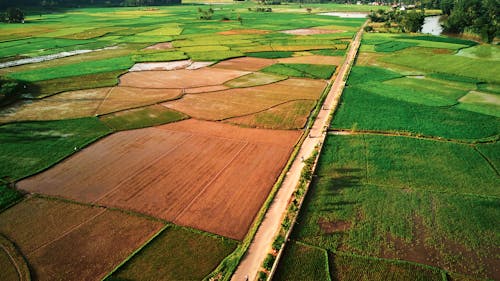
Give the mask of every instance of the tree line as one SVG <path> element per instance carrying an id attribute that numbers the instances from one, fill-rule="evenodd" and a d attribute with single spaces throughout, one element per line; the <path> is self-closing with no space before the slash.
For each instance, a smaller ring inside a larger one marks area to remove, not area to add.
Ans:
<path id="1" fill-rule="evenodd" d="M 481 36 L 482 40 L 486 42 L 491 43 L 495 38 L 499 36 L 500 25 L 498 21 L 500 16 L 500 0 L 442 0 L 444 17 L 443 25 L 445 32 L 456 33 L 470 32 Z"/>
<path id="2" fill-rule="evenodd" d="M 21 7 L 30 7 L 53 8 L 67 8 L 87 6 L 144 6 L 180 4 L 182 0 L 18 0 L 14 1 L 10 0 L 0 0 L 0 9 L 4 9 L 8 8 L 12 6 Z"/>

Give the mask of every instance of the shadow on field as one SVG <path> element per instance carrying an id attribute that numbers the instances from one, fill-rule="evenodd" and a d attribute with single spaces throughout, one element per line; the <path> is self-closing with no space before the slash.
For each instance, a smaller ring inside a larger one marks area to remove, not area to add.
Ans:
<path id="1" fill-rule="evenodd" d="M 12 123 L 10 124 L 0 125 L 0 142 L 9 143 L 31 143 L 35 141 L 45 141 L 58 140 L 65 136 L 51 132 L 48 128 L 42 128 L 38 129 L 31 127 L 29 123 Z"/>

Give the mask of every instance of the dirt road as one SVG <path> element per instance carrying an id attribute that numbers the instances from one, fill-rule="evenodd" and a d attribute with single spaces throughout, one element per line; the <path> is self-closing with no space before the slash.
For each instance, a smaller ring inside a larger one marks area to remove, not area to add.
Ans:
<path id="1" fill-rule="evenodd" d="M 325 139 L 330 120 L 329 116 L 331 111 L 336 108 L 345 85 L 344 77 L 348 72 L 355 59 L 360 43 L 363 29 L 361 27 L 352 43 L 345 60 L 334 80 L 331 88 L 319 114 L 318 115 L 308 136 L 303 143 L 297 156 L 285 178 L 283 183 L 276 195 L 266 215 L 246 253 L 232 278 L 233 281 L 247 280 L 255 280 L 263 261 L 270 249 L 274 236 L 280 227 L 283 216 L 286 211 L 288 201 L 299 182 L 301 172 L 305 164 L 300 159 L 307 159 L 312 153 L 316 145 L 323 143 Z"/>

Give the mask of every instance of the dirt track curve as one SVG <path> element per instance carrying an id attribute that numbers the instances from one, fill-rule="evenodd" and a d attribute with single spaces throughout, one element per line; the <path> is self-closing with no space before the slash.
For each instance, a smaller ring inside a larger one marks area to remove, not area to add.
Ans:
<path id="1" fill-rule="evenodd" d="M 316 145 L 323 143 L 326 136 L 326 128 L 328 128 L 330 119 L 330 114 L 337 106 L 345 84 L 344 78 L 353 64 L 360 44 L 364 24 L 354 39 L 344 62 L 333 82 L 333 84 L 311 129 L 309 135 L 303 143 L 294 161 L 281 186 L 269 208 L 262 223 L 259 228 L 245 255 L 242 259 L 231 280 L 235 281 L 246 280 L 255 280 L 258 273 L 265 258 L 271 247 L 275 235 L 279 229 L 289 200 L 299 182 L 301 172 L 305 164 L 300 159 L 307 159 L 312 153 Z"/>

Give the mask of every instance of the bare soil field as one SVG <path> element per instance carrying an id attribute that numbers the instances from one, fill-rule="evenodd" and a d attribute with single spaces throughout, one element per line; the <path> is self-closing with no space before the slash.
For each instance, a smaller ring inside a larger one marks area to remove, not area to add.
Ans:
<path id="1" fill-rule="evenodd" d="M 145 48 L 147 50 L 159 50 L 172 49 L 173 47 L 171 42 L 167 42 L 163 43 L 158 43 Z"/>
<path id="2" fill-rule="evenodd" d="M 94 115 L 99 104 L 104 100 L 111 88 L 98 88 L 100 89 L 84 90 L 68 92 L 59 94 L 40 100 L 31 102 L 29 101 L 20 103 L 16 106 L 6 107 L 0 110 L 0 122 L 22 121 L 31 120 L 51 120 L 77 118 Z"/>
<path id="3" fill-rule="evenodd" d="M 36 198 L 30 198 L 0 214 L 0 231 L 18 246 L 32 268 L 35 279 L 42 280 L 100 280 L 110 271 L 141 245 L 147 241 L 151 236 L 162 228 L 164 224 L 116 211 L 111 211 L 101 208 L 91 207 L 55 200 Z"/>
<path id="4" fill-rule="evenodd" d="M 232 124 L 269 129 L 299 129 L 304 127 L 308 117 L 316 102 L 312 100 L 297 100 L 273 107 L 265 111 L 250 115 L 228 119 L 225 122 Z"/>
<path id="5" fill-rule="evenodd" d="M 288 79 L 283 81 L 266 85 L 249 88 L 239 88 L 203 94 L 190 95 L 186 95 L 182 98 L 174 101 L 163 103 L 164 106 L 184 113 L 195 118 L 210 120 L 221 120 L 250 114 L 259 112 L 289 101 L 309 99 L 314 100 L 318 98 L 321 94 L 326 85 L 325 81 L 306 79 Z"/>
<path id="6" fill-rule="evenodd" d="M 218 33 L 218 34 L 223 35 L 242 35 L 261 34 L 266 34 L 270 32 L 268 30 L 250 29 L 232 29 L 234 30 L 223 31 Z"/>
<path id="7" fill-rule="evenodd" d="M 215 68 L 230 69 L 246 71 L 257 71 L 273 64 L 277 62 L 271 59 L 260 58 L 248 57 L 242 57 L 240 58 L 230 59 L 221 62 L 213 66 Z"/>
<path id="8" fill-rule="evenodd" d="M 105 99 L 99 106 L 95 113 L 99 115 L 126 109 L 148 105 L 176 98 L 182 94 L 181 90 L 177 89 L 153 89 L 129 87 L 125 87 L 119 86 L 120 87 L 115 87 L 110 90 Z"/>
<path id="9" fill-rule="evenodd" d="M 225 124 L 194 120 L 193 119 L 156 127 L 117 133 L 94 144 L 49 170 L 18 183 L 19 188 L 33 192 L 53 195 L 137 211 L 184 225 L 236 239 L 243 239 L 255 215 L 267 196 L 300 135 L 300 131 L 277 131 L 241 128 Z"/>
<path id="10" fill-rule="evenodd" d="M 309 35 L 326 34 L 330 34 L 344 32 L 341 30 L 324 29 L 318 28 L 307 28 L 303 29 L 298 29 L 279 31 L 282 33 L 293 35 Z"/>
<path id="11" fill-rule="evenodd" d="M 194 70 L 185 70 L 187 69 L 168 71 L 152 71 L 130 72 L 120 77 L 120 86 L 126 86 L 142 88 L 163 88 L 178 89 L 198 87 L 221 85 L 225 82 L 249 73 L 245 71 L 211 68 L 201 68 Z"/>
<path id="12" fill-rule="evenodd" d="M 30 271 L 28 266 L 24 258 L 20 252 L 12 242 L 2 235 L 0 233 L 0 268 L 2 269 L 0 272 L 0 280 L 12 281 L 16 280 L 23 281 L 30 281 Z"/>
<path id="13" fill-rule="evenodd" d="M 334 65 L 338 66 L 342 64 L 344 58 L 340 56 L 326 56 L 316 55 L 313 55 L 309 56 L 300 56 L 294 57 L 277 59 L 278 63 L 292 63 L 313 64 L 321 64 Z"/>

